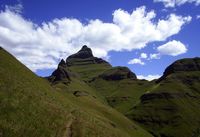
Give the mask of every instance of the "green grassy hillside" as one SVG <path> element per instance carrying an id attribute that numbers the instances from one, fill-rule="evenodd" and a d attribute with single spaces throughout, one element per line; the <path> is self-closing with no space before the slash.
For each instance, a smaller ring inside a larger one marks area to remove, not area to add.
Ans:
<path id="1" fill-rule="evenodd" d="M 107 62 L 99 58 L 94 57 L 91 50 L 85 45 L 79 52 L 68 57 L 66 63 L 63 59 L 51 76 L 46 79 L 38 77 L 12 56 L 0 47 L 0 128 L 0 137 L 86 137 L 179 137 L 199 137 L 200 133 L 200 58 L 186 59 L 179 60 L 170 65 L 165 71 L 163 75 L 160 79 L 150 82 L 143 80 L 138 80 L 135 74 L 125 67 L 113 67 Z"/>
<path id="2" fill-rule="evenodd" d="M 111 68 L 111 66 L 107 64 L 90 64 L 90 61 L 86 60 L 80 60 L 88 63 L 86 66 L 86 64 L 82 65 L 84 64 L 80 65 L 81 64 L 77 65 L 74 65 L 69 67 L 70 70 L 79 74 L 82 80 L 87 81 L 88 81 L 97 76 L 106 70 L 110 68 Z"/>
<path id="3" fill-rule="evenodd" d="M 52 88 L 46 80 L 38 77 L 34 74 L 22 64 L 4 50 L 0 49 L 0 124 L 0 135 L 4 137 L 79 137 L 96 137 L 94 136 L 103 137 L 151 137 L 151 135 L 118 112 L 102 103 L 92 95 L 90 96 L 77 96 L 68 93 L 79 83 L 77 82 L 74 86 L 72 82 L 70 88 L 63 90 L 62 85 L 59 87 Z M 89 88 L 91 87 L 81 86 L 80 89 L 87 91 L 90 95 Z"/>
<path id="4" fill-rule="evenodd" d="M 136 121 L 150 132 L 156 137 L 199 137 L 200 117 L 200 71 L 196 70 L 192 70 L 190 66 L 189 69 L 191 70 L 182 71 L 186 67 L 182 67 L 178 66 L 180 67 L 175 67 L 177 71 L 173 71 L 172 67 L 168 67 L 165 72 L 165 77 L 161 78 L 161 81 L 154 86 L 150 91 L 142 96 L 139 103 L 133 106 L 133 109 L 129 112 L 127 114 L 128 117 Z M 181 68 L 180 71 L 176 68 Z M 184 61 L 184 65 L 186 66 L 185 62 Z M 177 63 L 180 65 L 180 62 Z"/>
<path id="5" fill-rule="evenodd" d="M 126 114 L 133 106 L 135 104 L 139 101 L 141 96 L 146 92 L 148 92 L 149 89 L 152 85 L 153 84 L 149 82 L 144 80 L 144 81 L 140 80 L 130 79 L 125 79 L 114 81 L 108 81 L 101 78 L 98 78 L 93 81 L 89 84 L 93 87 L 98 91 L 98 93 L 105 97 L 109 105 L 111 106 L 120 112 L 124 114 Z"/>
<path id="6" fill-rule="evenodd" d="M 67 84 L 65 84 L 61 81 L 53 85 L 54 87 L 63 91 L 67 91 L 79 97 L 90 97 L 110 106 L 123 114 L 133 121 L 135 121 L 156 137 L 197 137 L 200 133 L 200 89 L 200 58 L 186 59 L 182 59 L 175 62 L 168 67 L 160 79 L 150 82 L 143 80 L 138 80 L 135 74 L 125 67 L 112 67 L 107 63 L 101 59 L 101 64 L 94 61 L 98 58 L 93 57 L 91 49 L 85 46 L 77 53 L 67 58 L 66 63 L 64 63 L 64 68 L 78 74 L 80 78 L 74 78 Z M 87 93 L 84 89 L 87 89 Z"/>

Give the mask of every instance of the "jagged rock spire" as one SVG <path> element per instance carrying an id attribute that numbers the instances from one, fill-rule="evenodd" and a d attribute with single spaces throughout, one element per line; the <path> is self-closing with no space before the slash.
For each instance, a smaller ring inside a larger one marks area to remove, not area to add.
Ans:
<path id="1" fill-rule="evenodd" d="M 65 61 L 62 59 L 58 65 L 58 66 L 62 66 L 66 65 Z"/>

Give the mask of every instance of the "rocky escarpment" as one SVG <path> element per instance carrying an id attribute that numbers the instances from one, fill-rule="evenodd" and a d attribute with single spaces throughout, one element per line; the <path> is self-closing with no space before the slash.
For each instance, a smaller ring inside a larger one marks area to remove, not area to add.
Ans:
<path id="1" fill-rule="evenodd" d="M 199 96 L 195 96 L 195 95 L 188 93 L 190 92 L 184 92 L 186 93 L 182 92 L 173 93 L 172 91 L 170 92 L 164 92 L 160 91 L 159 93 L 149 93 L 142 95 L 140 99 L 142 101 L 140 102 L 144 104 L 147 103 L 149 101 L 161 99 L 169 100 L 172 99 L 178 99 L 189 98 L 198 99 L 200 98 Z"/>
<path id="2" fill-rule="evenodd" d="M 158 81 L 159 82 L 165 78 L 169 75 L 175 73 L 183 72 L 196 71 L 200 71 L 200 58 L 198 57 L 194 58 L 190 58 L 178 60 L 176 61 L 166 68 L 163 75 Z"/>
<path id="3" fill-rule="evenodd" d="M 64 80 L 69 82 L 71 79 L 71 77 L 77 77 L 77 73 L 76 75 L 75 73 L 70 71 L 67 67 L 67 65 L 63 59 L 62 59 L 59 64 L 57 68 L 52 74 L 52 75 L 48 77 L 48 80 L 51 82 L 55 82 Z"/>
<path id="4" fill-rule="evenodd" d="M 104 79 L 105 80 L 115 80 L 113 81 L 117 80 L 130 79 L 137 79 L 136 75 L 132 72 L 131 71 L 131 70 L 126 67 L 114 67 L 106 71 L 97 77 Z"/>

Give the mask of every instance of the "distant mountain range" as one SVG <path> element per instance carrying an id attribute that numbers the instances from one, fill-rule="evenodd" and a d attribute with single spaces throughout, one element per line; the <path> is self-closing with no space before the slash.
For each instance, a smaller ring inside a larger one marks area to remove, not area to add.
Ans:
<path id="1" fill-rule="evenodd" d="M 0 137 L 94 137 L 200 137 L 200 58 L 189 58 L 176 61 L 166 68 L 162 77 L 154 81 L 139 80 L 135 74 L 127 67 L 114 67 L 106 61 L 100 58 L 94 57 L 91 49 L 85 45 L 78 52 L 68 57 L 66 60 L 62 59 L 58 65 L 57 69 L 49 77 L 43 78 L 38 77 L 6 51 L 0 47 Z"/>

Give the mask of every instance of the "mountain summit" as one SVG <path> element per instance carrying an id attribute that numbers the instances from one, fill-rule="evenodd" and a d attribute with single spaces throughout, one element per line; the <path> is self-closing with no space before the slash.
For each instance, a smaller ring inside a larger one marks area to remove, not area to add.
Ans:
<path id="1" fill-rule="evenodd" d="M 73 77 L 79 75 L 82 80 L 86 80 L 87 81 L 100 74 L 104 71 L 113 67 L 106 61 L 100 58 L 96 57 L 94 57 L 91 49 L 85 45 L 78 51 L 78 52 L 69 56 L 66 60 L 66 62 L 62 59 L 57 68 L 48 79 L 52 82 L 53 82 L 66 79 L 70 80 L 70 77 Z"/>
<path id="2" fill-rule="evenodd" d="M 82 50 L 80 50 L 76 53 L 68 57 L 68 59 L 73 58 L 78 58 L 83 59 L 87 58 L 94 57 L 91 49 L 85 45 L 80 49 Z"/>
<path id="3" fill-rule="evenodd" d="M 95 64 L 105 64 L 109 66 L 111 66 L 108 62 L 100 58 L 94 57 L 91 49 L 85 45 L 84 45 L 78 52 L 74 54 L 69 56 L 66 60 L 67 67 L 68 66 L 84 65 Z"/>
<path id="4" fill-rule="evenodd" d="M 133 79 L 137 79 L 135 74 L 130 70 L 126 67 L 113 67 L 106 61 L 100 58 L 96 57 L 94 57 L 91 49 L 85 45 L 75 54 L 69 56 L 66 60 L 66 62 L 62 59 L 58 66 L 57 70 L 55 70 L 50 78 L 50 81 L 54 80 L 53 81 L 53 82 L 61 80 L 66 79 L 70 80 L 70 76 L 75 76 L 75 75 L 71 73 L 74 72 L 81 77 L 84 81 L 88 81 L 93 80 L 98 77 L 103 79 L 106 80 L 114 80 Z"/>

